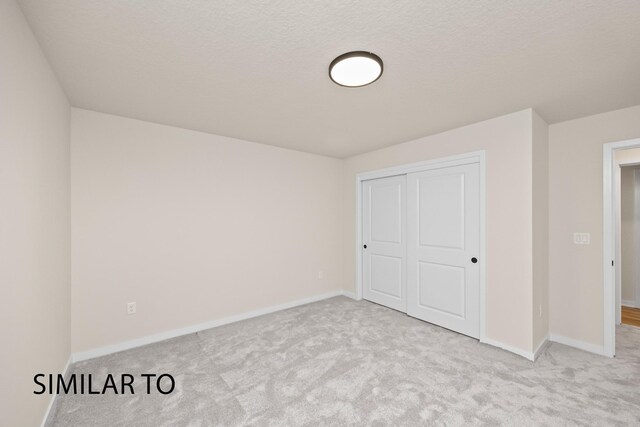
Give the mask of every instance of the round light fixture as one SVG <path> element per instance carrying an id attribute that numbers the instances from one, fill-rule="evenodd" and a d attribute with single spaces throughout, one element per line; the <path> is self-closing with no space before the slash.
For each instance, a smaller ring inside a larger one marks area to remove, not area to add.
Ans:
<path id="1" fill-rule="evenodd" d="M 354 51 L 340 55 L 332 61 L 329 67 L 329 75 L 332 81 L 340 86 L 349 87 L 361 87 L 372 83 L 379 79 L 383 71 L 383 63 L 379 56 L 372 53 L 363 51 Z"/>

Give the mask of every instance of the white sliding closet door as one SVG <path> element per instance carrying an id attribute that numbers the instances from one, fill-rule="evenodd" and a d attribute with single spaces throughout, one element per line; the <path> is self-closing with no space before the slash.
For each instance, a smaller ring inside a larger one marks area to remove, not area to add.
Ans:
<path id="1" fill-rule="evenodd" d="M 371 180 L 363 182 L 363 246 L 362 250 L 363 270 L 363 297 L 368 300 L 406 313 L 406 175 L 391 177 Z"/>
<path id="2" fill-rule="evenodd" d="M 469 164 L 407 174 L 407 313 L 411 316 L 430 322 L 475 338 L 479 338 L 479 291 L 480 273 L 478 260 L 480 239 L 479 164 Z"/>

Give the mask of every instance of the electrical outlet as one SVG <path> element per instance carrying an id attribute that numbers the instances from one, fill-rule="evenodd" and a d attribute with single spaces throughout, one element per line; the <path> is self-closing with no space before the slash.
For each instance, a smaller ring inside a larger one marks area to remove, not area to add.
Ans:
<path id="1" fill-rule="evenodd" d="M 324 278 L 324 272 L 322 271 L 318 271 L 318 279 L 321 280 Z"/>
<path id="2" fill-rule="evenodd" d="M 127 304 L 127 314 L 130 315 L 135 314 L 136 312 L 136 302 L 130 302 L 128 303 Z"/>

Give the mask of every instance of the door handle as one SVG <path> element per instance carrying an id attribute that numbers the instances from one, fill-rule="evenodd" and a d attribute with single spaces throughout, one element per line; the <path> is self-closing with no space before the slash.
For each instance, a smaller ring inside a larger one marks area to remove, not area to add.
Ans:
<path id="1" fill-rule="evenodd" d="M 366 243 L 365 245 L 364 243 L 363 248 L 366 249 L 367 247 Z"/>
<path id="2" fill-rule="evenodd" d="M 471 262 L 475 264 L 478 261 L 476 257 L 472 257 L 474 258 L 471 258 Z"/>

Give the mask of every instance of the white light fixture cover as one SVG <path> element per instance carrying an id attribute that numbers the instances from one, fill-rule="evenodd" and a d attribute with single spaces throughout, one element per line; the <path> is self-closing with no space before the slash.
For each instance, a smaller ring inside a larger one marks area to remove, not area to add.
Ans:
<path id="1" fill-rule="evenodd" d="M 374 82 L 382 76 L 383 68 L 383 64 L 381 59 L 376 55 L 372 53 L 363 51 L 349 52 L 339 56 L 330 63 L 329 70 L 329 74 L 332 81 L 339 85 L 347 87 L 358 87 L 365 86 Z"/>

